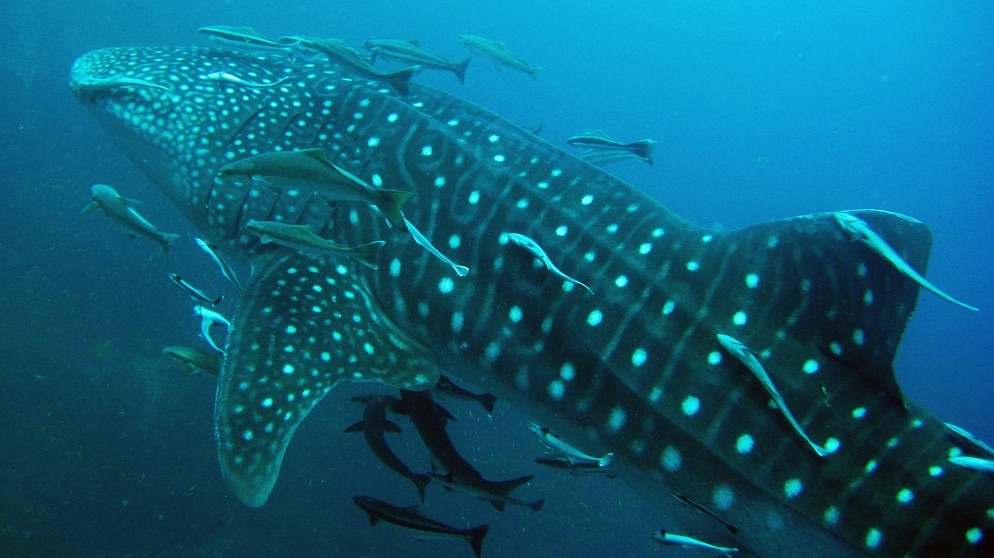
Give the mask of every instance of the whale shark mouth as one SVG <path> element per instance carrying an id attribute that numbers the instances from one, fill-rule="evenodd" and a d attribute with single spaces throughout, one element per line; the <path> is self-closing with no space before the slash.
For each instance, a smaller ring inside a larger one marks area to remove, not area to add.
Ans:
<path id="1" fill-rule="evenodd" d="M 719 233 L 694 226 L 627 184 L 472 103 L 414 83 L 405 97 L 380 82 L 352 76 L 328 61 L 296 58 L 290 51 L 256 52 L 182 47 L 106 49 L 84 54 L 73 65 L 70 87 L 129 156 L 220 250 L 253 266 L 227 341 L 216 401 L 215 422 L 221 472 L 235 495 L 249 506 L 262 506 L 270 495 L 293 431 L 329 390 L 342 381 L 371 381 L 418 391 L 434 386 L 441 368 L 491 390 L 568 438 L 592 437 L 615 454 L 627 477 L 674 522 L 708 540 L 763 556 L 994 555 L 994 479 L 947 463 L 949 456 L 974 452 L 925 410 L 903 399 L 891 366 L 902 332 L 916 305 L 919 286 L 878 254 L 848 237 L 833 213 L 809 215 Z M 374 186 L 417 193 L 404 208 L 404 216 L 449 258 L 470 268 L 464 277 L 364 204 L 329 201 L 303 188 L 276 190 L 257 180 L 218 176 L 219 167 L 263 152 L 323 148 L 328 159 Z M 384 239 L 377 271 L 347 259 L 309 257 L 264 246 L 243 227 L 251 220 L 304 224 L 329 239 L 352 245 Z M 880 210 L 846 211 L 880 237 L 909 266 L 923 275 L 931 243 L 930 231 L 916 220 Z M 706 504 L 740 527 L 737 535 L 672 495 Z M 556 274 L 534 254 L 509 241 L 509 234 L 526 235 L 569 280 Z M 262 87 L 205 78 L 221 71 Z"/>

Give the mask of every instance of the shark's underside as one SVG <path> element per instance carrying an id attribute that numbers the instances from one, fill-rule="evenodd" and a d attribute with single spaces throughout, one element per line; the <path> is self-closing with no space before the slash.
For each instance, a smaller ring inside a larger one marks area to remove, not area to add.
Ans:
<path id="1" fill-rule="evenodd" d="M 375 381 L 410 389 L 429 389 L 442 369 L 496 392 L 567 438 L 591 437 L 616 454 L 619 471 L 657 503 L 669 528 L 757 556 L 994 556 L 994 479 L 950 464 L 947 457 L 972 450 L 951 437 L 943 423 L 901 397 L 891 365 L 899 340 L 917 300 L 918 286 L 875 253 L 845 236 L 832 214 L 809 215 L 727 232 L 707 231 L 682 220 L 639 191 L 471 103 L 414 83 L 405 98 L 382 84 L 352 77 L 328 61 L 303 60 L 281 51 L 266 54 L 195 48 L 129 48 L 94 51 L 75 61 L 71 85 L 125 151 L 222 251 L 251 262 L 254 271 L 235 316 L 217 392 L 216 431 L 222 472 L 235 494 L 248 505 L 263 505 L 274 485 L 286 447 L 297 425 L 338 381 Z M 416 192 L 403 214 L 447 256 L 471 270 L 463 278 L 364 204 L 330 202 L 305 190 L 275 190 L 260 181 L 217 177 L 218 167 L 261 152 L 322 147 L 330 160 L 377 187 Z M 243 226 L 252 219 L 306 224 L 324 236 L 349 245 L 385 239 L 378 271 L 345 259 L 312 259 L 288 250 L 264 247 Z M 866 210 L 848 212 L 864 221 L 912 266 L 923 273 L 932 239 L 925 225 L 894 213 Z M 828 454 L 821 457 L 799 436 L 750 370 L 718 342 L 719 333 L 735 338 L 755 354 L 804 432 Z M 527 235 L 565 273 L 589 286 L 590 292 L 552 273 L 534 255 L 509 241 L 507 232 Z M 709 508 L 740 528 L 737 534 L 673 496 L 674 492 Z M 248 87 L 204 78 L 211 72 L 225 72 L 269 87 Z"/>

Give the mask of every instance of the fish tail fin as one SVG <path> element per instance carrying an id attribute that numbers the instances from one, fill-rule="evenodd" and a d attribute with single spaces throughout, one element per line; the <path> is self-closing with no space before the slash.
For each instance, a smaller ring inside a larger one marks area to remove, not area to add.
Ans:
<path id="1" fill-rule="evenodd" d="M 465 74 L 468 66 L 472 59 L 472 57 L 469 57 L 454 65 L 452 71 L 459 79 L 461 84 L 464 84 Z"/>
<path id="2" fill-rule="evenodd" d="M 488 523 L 472 529 L 470 529 L 468 541 L 472 548 L 477 558 L 481 557 L 483 539 L 486 535 L 490 527 Z"/>
<path id="3" fill-rule="evenodd" d="M 379 240 L 355 247 L 353 254 L 354 258 L 361 263 L 374 270 L 378 270 L 378 255 L 380 250 L 386 241 Z"/>
<path id="4" fill-rule="evenodd" d="M 376 191 L 379 198 L 377 205 L 379 210 L 390 223 L 402 231 L 407 231 L 407 227 L 401 211 L 401 206 L 416 194 L 415 193 L 401 190 L 395 190 L 384 189 Z"/>
<path id="5" fill-rule="evenodd" d="M 416 474 L 411 477 L 412 482 L 414 483 L 420 497 L 421 502 L 424 503 L 425 501 L 425 494 L 427 485 L 431 482 L 431 477 L 427 475 L 421 474 Z"/>
<path id="6" fill-rule="evenodd" d="M 385 75 L 385 79 L 393 89 L 397 91 L 400 95 L 405 96 L 409 95 L 409 83 L 414 74 L 421 69 L 421 65 L 414 65 Z"/>
<path id="7" fill-rule="evenodd" d="M 504 481 L 494 482 L 488 482 L 487 484 L 492 491 L 506 497 L 514 490 L 520 486 L 530 481 L 533 477 L 533 474 L 521 477 Z"/>
<path id="8" fill-rule="evenodd" d="M 168 253 L 170 247 L 172 243 L 180 237 L 180 235 L 175 233 L 163 233 L 162 236 L 161 242 L 164 252 Z"/>
<path id="9" fill-rule="evenodd" d="M 654 165 L 654 162 L 652 158 L 652 154 L 657 142 L 650 139 L 645 139 L 643 140 L 639 140 L 634 143 L 638 157 L 650 165 Z"/>
<path id="10" fill-rule="evenodd" d="M 614 456 L 615 455 L 610 452 L 598 459 L 598 467 L 607 467 L 611 462 Z"/>
<path id="11" fill-rule="evenodd" d="M 489 393 L 487 393 L 480 396 L 479 400 L 482 406 L 484 407 L 488 414 L 492 414 L 497 397 Z"/>

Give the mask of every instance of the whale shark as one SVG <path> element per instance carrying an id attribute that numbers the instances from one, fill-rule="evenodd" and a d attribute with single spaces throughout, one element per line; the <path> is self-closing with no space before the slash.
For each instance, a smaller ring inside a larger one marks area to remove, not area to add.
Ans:
<path id="1" fill-rule="evenodd" d="M 615 453 L 612 468 L 658 509 L 667 530 L 750 556 L 994 556 L 994 477 L 949 463 L 950 456 L 973 455 L 974 447 L 948 435 L 946 424 L 902 395 L 891 363 L 916 304 L 920 286 L 863 243 L 854 243 L 831 212 L 778 220 L 729 231 L 704 229 L 672 213 L 645 193 L 473 103 L 413 82 L 403 97 L 388 85 L 291 51 L 240 51 L 232 48 L 142 47 L 102 49 L 81 55 L 71 68 L 70 88 L 126 154 L 221 253 L 252 265 L 227 338 L 215 401 L 215 432 L 221 473 L 230 491 L 247 506 L 263 506 L 273 490 L 294 429 L 339 382 L 374 382 L 414 391 L 431 389 L 442 372 L 495 393 L 569 441 Z M 404 219 L 468 270 L 462 275 L 365 205 L 329 200 L 304 188 L 272 188 L 250 176 L 223 176 L 220 167 L 261 153 L 322 148 L 330 161 L 375 187 L 397 188 L 417 194 L 403 209 Z M 315 258 L 261 244 L 244 226 L 253 220 L 305 225 L 323 237 L 349 246 L 382 239 L 378 270 L 345 259 Z M 906 216 L 879 210 L 847 210 L 923 276 L 932 244 L 927 225 Z M 558 265 L 583 278 L 590 292 L 547 270 L 533 254 L 510 243 L 506 230 L 528 235 Z M 217 71 L 272 85 L 262 88 L 203 78 Z M 772 392 L 788 407 L 797 431 L 771 399 Z M 745 363 L 762 366 L 769 389 Z M 720 339 L 735 339 L 737 354 L 730 354 Z M 816 453 L 798 431 L 824 451 Z"/>

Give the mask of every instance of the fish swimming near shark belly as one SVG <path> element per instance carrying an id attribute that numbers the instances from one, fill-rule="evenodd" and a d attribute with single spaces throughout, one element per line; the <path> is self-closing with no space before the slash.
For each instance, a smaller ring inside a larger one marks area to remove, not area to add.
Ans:
<path id="1" fill-rule="evenodd" d="M 350 76 L 322 61 L 293 60 L 288 54 L 193 48 L 123 48 L 93 51 L 74 62 L 71 88 L 133 160 L 220 250 L 253 264 L 254 272 L 234 317 L 216 393 L 215 427 L 222 473 L 232 492 L 247 505 L 260 506 L 269 498 L 294 429 L 329 390 L 342 381 L 371 381 L 419 391 L 433 386 L 441 366 L 490 391 L 571 441 L 591 437 L 617 456 L 611 466 L 665 515 L 667 528 L 751 556 L 994 556 L 994 478 L 947 461 L 955 446 L 944 423 L 902 397 L 891 366 L 901 335 L 916 304 L 919 286 L 883 258 L 851 242 L 830 212 L 764 223 L 736 231 L 712 232 L 682 220 L 642 193 L 476 105 L 414 83 L 403 98 L 381 83 Z M 316 195 L 216 177 L 220 166 L 261 152 L 317 147 L 337 154 L 335 163 L 370 180 L 417 193 L 404 216 L 471 270 L 464 278 L 371 212 L 325 201 Z M 342 261 L 317 262 L 296 254 L 265 254 L 243 225 L 252 219 L 304 224 L 348 242 L 384 238 L 379 271 Z M 910 266 L 923 273 L 932 241 L 925 225 L 891 212 L 864 210 L 846 212 L 866 223 Z M 505 231 L 518 231 L 537 241 L 562 266 L 594 285 L 596 295 L 570 296 L 571 284 L 499 244 Z M 807 435 L 827 453 L 821 458 L 793 431 L 754 374 L 719 344 L 718 333 L 733 337 L 751 350 Z M 198 77 L 221 69 L 268 82 L 286 75 L 284 83 L 267 88 L 222 87 Z M 173 94 L 154 88 L 96 88 L 81 86 L 118 75 L 171 84 Z M 723 523 L 672 497 L 675 492 L 699 502 L 739 528 L 733 535 Z"/>

